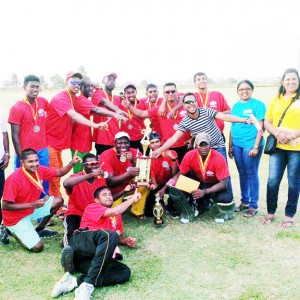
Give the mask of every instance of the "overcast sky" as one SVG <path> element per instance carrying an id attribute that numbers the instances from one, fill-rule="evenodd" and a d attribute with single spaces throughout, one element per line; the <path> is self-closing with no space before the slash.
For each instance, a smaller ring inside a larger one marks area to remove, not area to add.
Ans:
<path id="1" fill-rule="evenodd" d="M 0 54 L 0 81 L 7 80 L 14 71 L 21 78 L 30 73 L 44 75 L 48 80 L 54 73 L 64 77 L 67 72 L 83 65 L 92 79 L 99 81 L 105 72 L 114 71 L 118 73 L 120 82 L 145 80 L 159 83 L 172 80 L 178 81 L 190 78 L 191 82 L 194 72 L 203 71 L 210 77 L 214 79 L 233 77 L 238 79 L 247 78 L 251 80 L 281 76 L 284 70 L 289 67 L 298 68 L 300 53 L 300 0 L 274 0 L 270 1 L 258 0 L 229 0 L 225 1 L 209 0 L 154 0 L 150 1 L 136 0 L 51 0 L 9 0 L 0 2 L 0 34 L 1 39 Z"/>

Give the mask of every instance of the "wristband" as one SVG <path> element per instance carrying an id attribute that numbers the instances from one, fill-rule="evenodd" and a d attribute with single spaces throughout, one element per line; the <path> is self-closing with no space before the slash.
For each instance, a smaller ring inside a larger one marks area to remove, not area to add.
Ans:
<path id="1" fill-rule="evenodd" d="M 69 166 L 74 167 L 75 165 L 76 164 L 72 162 L 74 161 L 70 161 L 69 164 Z"/>
<path id="2" fill-rule="evenodd" d="M 253 149 L 254 148 L 255 149 L 259 149 L 259 146 L 254 145 Z"/>

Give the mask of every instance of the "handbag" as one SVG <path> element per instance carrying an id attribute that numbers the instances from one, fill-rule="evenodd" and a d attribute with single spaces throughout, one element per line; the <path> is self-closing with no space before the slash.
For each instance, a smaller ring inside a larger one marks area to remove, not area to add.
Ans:
<path id="1" fill-rule="evenodd" d="M 275 136 L 271 134 L 267 137 L 264 150 L 264 154 L 270 155 L 271 154 L 275 153 L 276 151 L 277 140 Z M 294 98 L 285 110 L 280 118 L 277 126 L 278 128 L 281 124 L 283 120 L 288 109 L 291 105 L 296 99 Z"/>
<path id="2" fill-rule="evenodd" d="M 267 137 L 264 150 L 264 154 L 268 154 L 268 155 L 272 154 L 276 152 L 276 148 L 277 140 L 275 136 L 271 134 Z"/>

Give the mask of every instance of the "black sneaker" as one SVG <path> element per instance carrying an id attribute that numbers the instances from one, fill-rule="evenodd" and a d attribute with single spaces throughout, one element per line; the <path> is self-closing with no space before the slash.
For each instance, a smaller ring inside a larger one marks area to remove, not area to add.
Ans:
<path id="1" fill-rule="evenodd" d="M 68 272 L 71 274 L 73 274 L 75 270 L 73 260 L 74 252 L 71 246 L 65 246 L 62 251 L 61 254 L 61 264 L 64 270 L 64 272 Z"/>
<path id="2" fill-rule="evenodd" d="M 9 244 L 9 236 L 8 231 L 6 227 L 2 225 L 0 229 L 0 244 L 5 245 Z"/>
<path id="3" fill-rule="evenodd" d="M 39 237 L 44 238 L 51 238 L 57 235 L 58 233 L 58 232 L 54 230 L 50 230 L 46 228 L 43 229 L 36 232 L 38 233 Z"/>

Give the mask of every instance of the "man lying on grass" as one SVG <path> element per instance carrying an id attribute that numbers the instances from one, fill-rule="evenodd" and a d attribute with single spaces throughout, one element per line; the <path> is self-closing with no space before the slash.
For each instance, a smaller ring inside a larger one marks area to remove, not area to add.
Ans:
<path id="1" fill-rule="evenodd" d="M 21 167 L 19 168 L 8 177 L 5 183 L 2 205 L 3 221 L 4 226 L 1 230 L 0 238 L 3 245 L 9 243 L 8 236 L 8 230 L 25 249 L 34 252 L 40 252 L 44 248 L 40 237 L 49 238 L 59 233 L 44 228 L 52 216 L 63 203 L 62 197 L 49 197 L 44 190 L 42 183 L 45 180 L 50 181 L 57 177 L 61 177 L 68 173 L 77 162 L 82 161 L 76 154 L 72 161 L 67 165 L 59 169 L 56 169 L 39 165 L 39 158 L 37 152 L 33 149 L 29 148 L 22 151 L 21 158 Z M 43 218 L 35 229 L 31 221 Z"/>
<path id="2" fill-rule="evenodd" d="M 122 236 L 123 231 L 123 227 L 121 215 L 132 203 L 136 202 L 141 198 L 141 194 L 136 191 L 128 200 L 112 208 L 113 198 L 111 191 L 106 187 L 100 187 L 94 193 L 95 203 L 88 205 L 83 214 L 79 230 L 75 232 L 69 242 L 70 252 L 67 260 L 62 257 L 62 263 L 66 272 L 60 280 L 55 285 L 50 296 L 55 297 L 71 291 L 75 288 L 75 299 L 90 299 L 95 286 L 98 287 L 119 284 L 128 281 L 130 276 L 130 269 L 124 264 L 113 258 L 115 254 L 118 243 L 133 247 L 136 245 L 136 239 L 130 237 L 126 238 Z M 82 275 L 78 278 L 71 275 L 74 269 L 85 275 Z"/>

